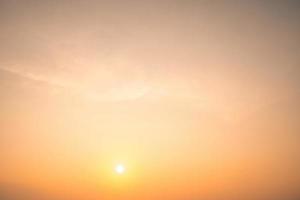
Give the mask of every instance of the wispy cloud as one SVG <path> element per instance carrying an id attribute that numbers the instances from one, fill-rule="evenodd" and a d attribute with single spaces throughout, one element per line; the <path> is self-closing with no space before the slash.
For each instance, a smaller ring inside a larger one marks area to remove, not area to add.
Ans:
<path id="1" fill-rule="evenodd" d="M 24 70 L 20 69 L 16 67 L 8 67 L 0 66 L 0 70 L 16 75 L 21 77 L 24 78 L 34 81 L 42 82 L 47 84 L 51 86 L 63 88 L 71 88 L 76 86 L 72 83 L 70 83 L 60 80 L 58 80 L 39 74 Z"/>
<path id="2" fill-rule="evenodd" d="M 110 88 L 104 92 L 99 92 L 91 88 L 88 88 L 82 84 L 78 82 L 74 82 L 68 81 L 54 77 L 50 77 L 50 76 L 37 73 L 33 73 L 33 72 L 21 69 L 17 67 L 10 67 L 0 66 L 0 70 L 10 73 L 14 75 L 34 81 L 41 82 L 46 84 L 50 87 L 53 87 L 65 90 L 67 90 L 72 93 L 94 101 L 126 101 L 135 100 L 143 97 L 147 95 L 152 88 L 144 83 L 140 84 L 139 83 L 133 84 L 128 84 L 122 85 L 118 87 Z"/>

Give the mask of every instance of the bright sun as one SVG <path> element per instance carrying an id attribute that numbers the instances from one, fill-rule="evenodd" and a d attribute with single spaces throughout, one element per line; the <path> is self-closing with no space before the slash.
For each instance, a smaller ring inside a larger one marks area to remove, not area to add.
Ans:
<path id="1" fill-rule="evenodd" d="M 125 167 L 121 164 L 119 164 L 115 166 L 115 171 L 119 174 L 123 174 L 125 171 Z"/>

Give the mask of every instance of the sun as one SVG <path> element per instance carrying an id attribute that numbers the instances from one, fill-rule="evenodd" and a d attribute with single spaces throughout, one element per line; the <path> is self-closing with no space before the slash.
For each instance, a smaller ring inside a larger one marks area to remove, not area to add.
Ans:
<path id="1" fill-rule="evenodd" d="M 124 173 L 126 169 L 125 169 L 124 165 L 120 164 L 119 164 L 115 166 L 115 172 L 119 174 L 123 174 Z"/>

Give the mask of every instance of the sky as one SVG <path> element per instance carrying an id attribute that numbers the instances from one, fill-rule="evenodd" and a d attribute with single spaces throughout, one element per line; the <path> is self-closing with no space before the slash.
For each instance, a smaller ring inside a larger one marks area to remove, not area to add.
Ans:
<path id="1" fill-rule="evenodd" d="M 300 198 L 300 44 L 300 2 L 296 1 L 197 0 L 142 0 L 96 1 L 46 0 L 42 1 L 0 0 L 0 199 L 5 200 L 160 200 L 248 200 L 295 200 Z M 115 167 L 121 165 L 125 169 L 123 174 L 116 173 Z"/>

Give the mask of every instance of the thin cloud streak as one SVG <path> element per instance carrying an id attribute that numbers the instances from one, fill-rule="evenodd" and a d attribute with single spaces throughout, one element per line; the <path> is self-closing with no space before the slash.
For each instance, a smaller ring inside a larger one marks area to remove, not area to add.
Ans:
<path id="1" fill-rule="evenodd" d="M 48 86 L 70 91 L 74 94 L 78 94 L 83 97 L 94 101 L 101 101 L 108 102 L 112 101 L 114 102 L 121 101 L 125 101 L 136 100 L 144 97 L 149 93 L 151 89 L 149 86 L 143 85 L 130 86 L 127 85 L 110 89 L 106 92 L 101 93 L 94 90 L 88 89 L 79 84 L 73 82 L 69 82 L 53 78 L 48 77 L 44 75 L 33 73 L 29 71 L 22 70 L 15 67 L 7 67 L 1 66 L 0 69 L 1 70 L 29 80 L 34 81 L 41 82 L 47 84 Z"/>

